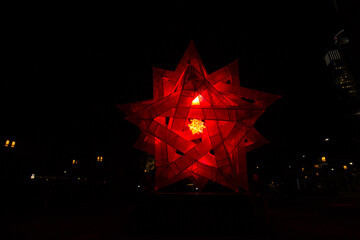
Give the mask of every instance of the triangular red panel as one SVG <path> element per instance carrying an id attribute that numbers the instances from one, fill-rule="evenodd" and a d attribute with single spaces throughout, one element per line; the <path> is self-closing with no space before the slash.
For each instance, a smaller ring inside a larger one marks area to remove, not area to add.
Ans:
<path id="1" fill-rule="evenodd" d="M 153 67 L 153 99 L 118 106 L 127 116 L 128 120 L 139 127 L 142 132 L 134 147 L 155 155 L 156 177 L 155 190 L 169 185 L 186 178 L 193 182 L 199 189 L 203 188 L 209 180 L 238 191 L 240 189 L 248 190 L 246 153 L 268 142 L 252 126 L 268 106 L 272 104 L 279 96 L 241 87 L 238 72 L 238 64 L 237 60 L 222 68 L 210 74 L 207 73 L 192 40 L 174 72 Z M 190 125 L 195 123 L 199 125 Z"/>

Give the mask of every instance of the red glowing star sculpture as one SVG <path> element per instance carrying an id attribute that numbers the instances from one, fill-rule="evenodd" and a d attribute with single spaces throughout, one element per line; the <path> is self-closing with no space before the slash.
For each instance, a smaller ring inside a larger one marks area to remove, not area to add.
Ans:
<path id="1" fill-rule="evenodd" d="M 255 122 L 269 105 L 273 103 L 280 96 L 240 87 L 238 72 L 238 62 L 236 61 L 210 74 L 207 73 L 195 47 L 192 41 L 174 72 L 153 67 L 153 99 L 139 102 L 121 105 L 119 107 L 127 116 L 128 120 L 139 127 L 142 133 L 136 143 L 135 147 L 155 156 L 155 190 L 188 178 L 201 190 L 209 180 L 238 191 L 240 189 L 248 190 L 248 182 L 246 158 L 246 153 L 268 142 L 253 127 Z"/>

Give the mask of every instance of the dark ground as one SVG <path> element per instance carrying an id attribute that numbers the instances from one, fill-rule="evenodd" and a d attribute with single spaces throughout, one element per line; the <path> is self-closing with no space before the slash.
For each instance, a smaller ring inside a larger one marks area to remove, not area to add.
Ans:
<path id="1" fill-rule="evenodd" d="M 22 189 L 14 190 L 3 195 L 3 199 L 7 200 L 1 211 L 1 225 L 2 239 L 42 239 L 81 240 L 110 239 L 360 239 L 360 192 L 325 193 L 294 195 L 290 196 L 285 194 L 268 195 L 267 207 L 261 209 L 261 203 L 253 203 L 251 195 L 244 194 L 161 194 L 153 195 L 139 192 L 135 194 L 114 194 L 111 190 L 91 191 L 84 186 L 78 186 L 71 189 L 54 189 L 50 187 L 44 189 L 28 185 Z"/>

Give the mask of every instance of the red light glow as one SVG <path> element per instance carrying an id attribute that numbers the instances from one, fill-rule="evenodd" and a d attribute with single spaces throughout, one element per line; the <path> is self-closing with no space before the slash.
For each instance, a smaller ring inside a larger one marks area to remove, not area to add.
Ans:
<path id="1" fill-rule="evenodd" d="M 241 189 L 248 191 L 248 183 L 246 153 L 267 143 L 266 139 L 259 134 L 253 126 L 265 109 L 280 97 L 279 96 L 246 88 L 240 86 L 237 60 L 220 69 L 208 74 L 200 57 L 192 41 L 174 72 L 173 71 L 153 67 L 153 99 L 117 106 L 127 115 L 126 119 L 139 127 L 141 133 L 134 147 L 155 156 L 155 191 L 184 179 L 188 179 L 201 191 L 208 181 L 212 181 L 237 191 Z"/>

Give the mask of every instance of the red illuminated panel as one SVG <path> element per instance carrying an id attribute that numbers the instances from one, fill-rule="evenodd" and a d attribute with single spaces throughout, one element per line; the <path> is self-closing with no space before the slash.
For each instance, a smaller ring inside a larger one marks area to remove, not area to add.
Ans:
<path id="1" fill-rule="evenodd" d="M 142 133 L 136 142 L 135 147 L 155 156 L 156 175 L 155 184 L 156 190 L 187 178 L 193 182 L 199 189 L 203 188 L 208 181 L 212 181 L 237 191 L 241 189 L 248 190 L 248 184 L 246 160 L 246 153 L 268 142 L 254 129 L 253 125 L 267 107 L 280 97 L 279 96 L 241 87 L 238 74 L 238 65 L 236 61 L 210 74 L 207 73 L 192 41 L 174 72 L 153 67 L 153 99 L 118 106 L 126 114 L 128 120 L 139 127 Z"/>

